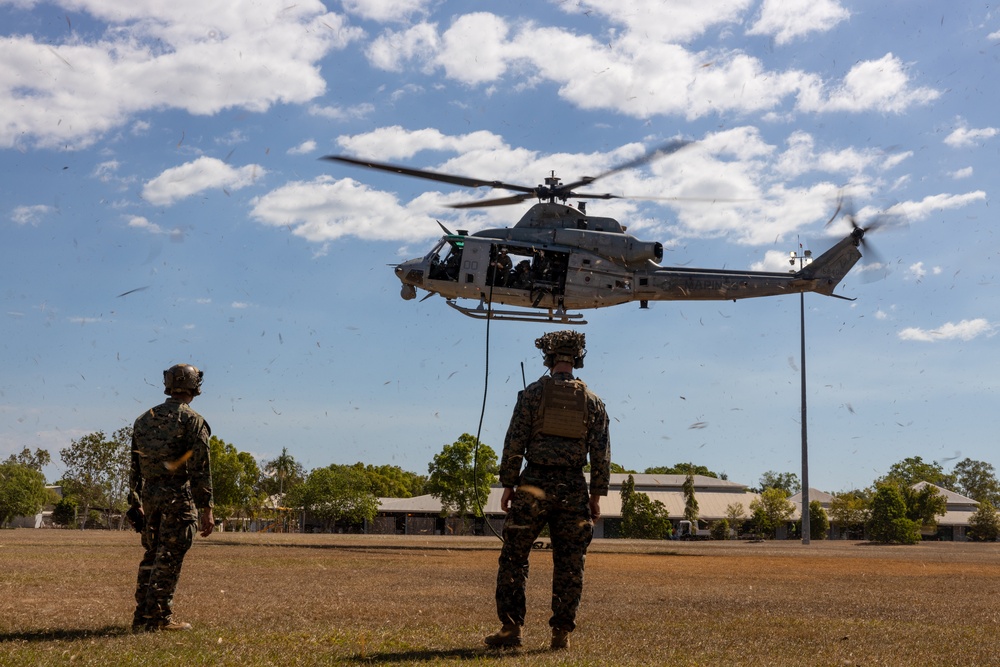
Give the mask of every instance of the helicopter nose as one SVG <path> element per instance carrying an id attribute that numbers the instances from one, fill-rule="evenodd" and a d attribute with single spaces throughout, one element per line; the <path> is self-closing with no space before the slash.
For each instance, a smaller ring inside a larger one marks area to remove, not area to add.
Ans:
<path id="1" fill-rule="evenodd" d="M 406 286 L 419 286 L 423 284 L 424 280 L 424 268 L 420 260 L 410 260 L 395 266 L 394 271 L 398 279 Z"/>

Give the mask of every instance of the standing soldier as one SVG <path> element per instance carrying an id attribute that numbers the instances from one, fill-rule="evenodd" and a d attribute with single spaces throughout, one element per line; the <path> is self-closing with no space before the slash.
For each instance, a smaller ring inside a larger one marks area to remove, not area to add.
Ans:
<path id="1" fill-rule="evenodd" d="M 544 365 L 552 372 L 520 391 L 505 440 L 499 479 L 504 488 L 500 506 L 507 514 L 503 529 L 504 542 L 499 560 L 496 593 L 497 612 L 503 628 L 484 639 L 490 647 L 516 647 L 521 645 L 521 629 L 525 620 L 525 587 L 529 568 L 528 557 L 533 544 L 545 525 L 549 524 L 554 567 L 552 588 L 551 649 L 569 648 L 569 633 L 575 629 L 575 618 L 582 592 L 585 555 L 593 535 L 594 522 L 600 517 L 600 497 L 608 494 L 610 471 L 610 449 L 607 414 L 603 402 L 580 380 L 574 378 L 572 370 L 581 367 L 586 353 L 584 333 L 561 331 L 543 335 L 534 342 L 544 355 Z M 591 470 L 589 490 L 583 471 L 589 455 Z"/>
<path id="2" fill-rule="evenodd" d="M 141 503 L 141 509 L 130 513 L 136 520 L 136 528 L 141 531 L 145 552 L 139 567 L 135 598 L 137 603 L 132 625 L 133 632 L 191 630 L 191 624 L 172 620 L 172 601 L 185 555 L 198 528 L 197 506 L 200 510 L 200 534 L 206 538 L 214 531 L 213 496 L 209 449 L 210 428 L 204 419 L 190 407 L 191 401 L 200 394 L 203 372 L 188 364 L 177 364 L 164 372 L 165 393 L 171 397 L 165 402 L 142 413 L 134 423 L 131 459 L 130 498 L 134 508 Z"/>

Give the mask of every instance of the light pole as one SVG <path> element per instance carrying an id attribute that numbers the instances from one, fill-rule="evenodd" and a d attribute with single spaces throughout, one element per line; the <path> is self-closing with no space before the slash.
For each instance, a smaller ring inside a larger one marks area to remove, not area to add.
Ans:
<path id="1" fill-rule="evenodd" d="M 801 456 L 802 466 L 801 483 L 802 487 L 801 502 L 801 533 L 803 545 L 810 545 L 810 527 L 808 461 L 807 417 L 806 380 L 805 329 L 804 306 L 804 292 L 800 292 L 800 347 L 801 369 Z M 798 262 L 800 270 L 813 260 L 811 250 L 804 250 L 800 254 L 795 251 L 790 252 L 790 263 L 793 267 Z M 799 243 L 800 252 L 802 247 Z"/>

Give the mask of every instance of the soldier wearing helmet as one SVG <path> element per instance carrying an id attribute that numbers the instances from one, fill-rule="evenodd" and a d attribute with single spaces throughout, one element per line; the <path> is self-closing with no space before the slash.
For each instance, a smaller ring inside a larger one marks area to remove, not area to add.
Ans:
<path id="1" fill-rule="evenodd" d="M 191 625 L 172 619 L 172 602 L 184 557 L 198 528 L 204 538 L 214 531 L 213 494 L 209 449 L 210 426 L 189 404 L 201 393 L 203 372 L 189 364 L 177 364 L 163 372 L 166 401 L 140 415 L 134 423 L 131 455 L 130 500 L 141 508 L 136 526 L 141 532 L 144 555 L 140 563 L 135 596 L 136 604 L 132 627 L 134 632 L 190 629 Z"/>
<path id="2" fill-rule="evenodd" d="M 489 647 L 520 647 L 521 631 L 525 621 L 525 590 L 530 549 L 545 525 L 549 527 L 553 552 L 552 615 L 549 622 L 552 631 L 550 648 L 567 649 L 582 592 L 585 555 L 593 535 L 594 523 L 600 516 L 600 496 L 607 496 L 610 479 L 610 446 L 607 414 L 603 401 L 572 373 L 582 367 L 586 352 L 584 334 L 569 330 L 547 333 L 535 341 L 550 372 L 520 392 L 506 436 L 500 468 L 500 481 L 504 488 L 500 506 L 507 514 L 503 529 L 504 542 L 499 560 L 495 601 L 502 629 L 484 639 Z M 589 458 L 591 469 L 589 485 L 582 471 Z"/>

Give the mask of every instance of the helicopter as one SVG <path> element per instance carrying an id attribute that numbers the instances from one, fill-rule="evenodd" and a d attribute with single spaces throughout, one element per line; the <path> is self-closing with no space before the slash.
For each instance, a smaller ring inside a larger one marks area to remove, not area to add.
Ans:
<path id="1" fill-rule="evenodd" d="M 621 195 L 577 190 L 607 176 L 677 152 L 693 142 L 676 140 L 593 177 L 583 177 L 566 185 L 552 171 L 542 185 L 526 186 L 459 176 L 339 155 L 323 156 L 323 160 L 472 188 L 488 187 L 518 194 L 451 205 L 458 209 L 510 205 L 537 199 L 513 227 L 481 230 L 471 234 L 466 230 L 452 231 L 438 222 L 445 234 L 426 255 L 394 265 L 404 301 L 416 298 L 418 288 L 427 292 L 422 301 L 436 294 L 444 297 L 449 306 L 472 318 L 586 325 L 582 310 L 639 302 L 640 308 L 648 308 L 649 301 L 700 300 L 730 300 L 811 292 L 853 301 L 833 291 L 862 256 L 859 247 L 865 245 L 865 233 L 875 226 L 861 227 L 852 213 L 846 215 L 853 228 L 849 234 L 814 260 L 789 273 L 661 266 L 663 244 L 640 240 L 626 233 L 626 228 L 613 218 L 588 215 L 585 200 L 628 198 Z M 462 305 L 459 300 L 479 301 L 477 306 Z M 837 217 L 844 202 L 840 202 L 828 225 Z M 566 204 L 570 199 L 579 200 L 576 207 Z"/>

